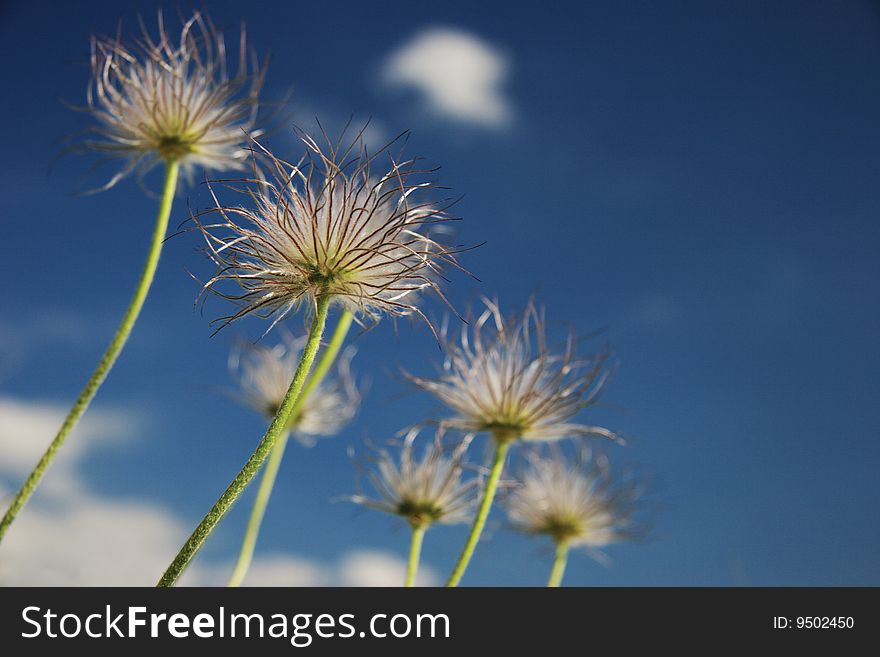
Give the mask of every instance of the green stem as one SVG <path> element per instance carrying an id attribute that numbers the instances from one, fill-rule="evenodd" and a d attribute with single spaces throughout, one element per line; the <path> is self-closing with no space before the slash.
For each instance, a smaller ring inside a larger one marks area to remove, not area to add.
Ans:
<path id="1" fill-rule="evenodd" d="M 288 439 L 286 432 L 279 437 L 267 460 L 251 512 L 237 562 L 227 586 L 232 587 L 240 586 L 251 565 L 261 525 L 274 485 Z M 328 373 L 340 350 L 354 318 L 350 310 L 345 310 L 340 317 L 331 339 L 323 351 L 292 409 L 290 415 L 295 421 L 304 403 L 313 390 L 319 386 Z"/>
<path id="2" fill-rule="evenodd" d="M 237 563 L 229 580 L 227 586 L 232 587 L 240 586 L 251 565 L 261 524 L 283 457 L 289 434 L 284 432 L 276 442 L 266 462 L 244 536 Z"/>
<path id="3" fill-rule="evenodd" d="M 491 507 L 503 468 L 507 452 L 512 441 L 508 439 L 494 441 L 496 445 L 493 461 L 482 500 L 479 507 L 465 545 L 453 570 L 446 584 L 447 587 L 457 587 L 467 567 L 482 532 Z"/>
<path id="4" fill-rule="evenodd" d="M 556 543 L 555 557 L 548 582 L 546 587 L 559 587 L 563 577 L 566 566 L 569 548 L 568 542 L 561 540 Z"/>
<path id="5" fill-rule="evenodd" d="M 302 392 L 302 401 L 298 400 L 293 410 L 294 414 L 298 413 L 302 404 L 308 395 L 322 383 L 342 347 L 353 320 L 353 315 L 351 311 L 345 309 L 340 316 L 335 329 L 321 357 L 316 364 L 313 373 L 306 382 Z"/>
<path id="6" fill-rule="evenodd" d="M 119 326 L 96 368 L 70 410 L 57 434 L 23 484 L 0 522 L 0 541 L 38 485 L 42 477 L 69 434 L 83 415 L 120 354 L 131 332 L 145 301 L 157 268 L 173 202 L 178 177 L 179 165 L 176 161 L 167 161 L 161 202 L 146 261 L 133 296 Z"/>
<path id="7" fill-rule="evenodd" d="M 317 353 L 326 322 L 330 297 L 325 295 L 318 298 L 315 313 L 299 364 L 286 394 L 276 414 L 258 446 L 244 466 L 196 528 L 180 550 L 156 586 L 165 587 L 173 586 L 213 530 L 254 477 L 272 450 L 281 435 L 286 433 L 291 412 L 302 390 Z"/>
<path id="8" fill-rule="evenodd" d="M 427 527 L 424 525 L 417 525 L 412 527 L 412 533 L 408 563 L 405 585 L 407 587 L 413 587 L 415 584 L 415 579 L 418 568 L 423 538 Z"/>

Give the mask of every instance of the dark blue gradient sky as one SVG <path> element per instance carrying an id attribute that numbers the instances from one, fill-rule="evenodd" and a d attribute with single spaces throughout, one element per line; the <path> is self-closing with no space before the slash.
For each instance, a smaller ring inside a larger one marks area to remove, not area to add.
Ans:
<path id="1" fill-rule="evenodd" d="M 880 403 L 880 227 L 880 9 L 869 2 L 570 2 L 538 10 L 530 3 L 381 3 L 209 2 L 207 9 L 228 35 L 244 20 L 256 50 L 272 55 L 265 96 L 279 98 L 292 88 L 291 115 L 306 128 L 315 114 L 333 129 L 351 114 L 389 133 L 412 128 L 409 150 L 442 165 L 441 180 L 461 194 L 457 240 L 487 244 L 462 259 L 481 281 L 453 275 L 448 294 L 463 309 L 486 293 L 515 308 L 536 291 L 550 318 L 573 324 L 581 334 L 602 328 L 621 365 L 593 419 L 630 436 L 630 446 L 610 450 L 615 463 L 637 463 L 653 480 L 654 532 L 645 543 L 611 547 L 609 568 L 576 555 L 566 582 L 583 585 L 880 585 Z M 0 5 L 0 48 L 4 64 L 0 130 L 5 163 L 0 188 L 4 275 L 0 284 L 0 395 L 21 400 L 72 401 L 114 328 L 142 262 L 155 207 L 131 179 L 105 193 L 84 197 L 73 193 L 101 182 L 100 176 L 82 177 L 90 158 L 68 155 L 46 174 L 61 139 L 89 122 L 58 101 L 84 102 L 90 33 L 114 31 L 120 18 L 133 30 L 138 12 L 153 20 L 152 2 L 6 2 Z M 194 234 L 169 240 L 155 285 L 131 343 L 99 395 L 95 408 L 128 409 L 142 419 L 136 442 L 94 450 L 83 467 L 91 491 L 106 497 L 147 500 L 172 510 L 185 526 L 194 526 L 251 451 L 265 424 L 216 391 L 228 382 L 226 355 L 236 335 L 258 336 L 263 324 L 248 321 L 210 338 L 209 319 L 227 310 L 218 300 L 209 302 L 203 317 L 191 309 L 199 287 L 185 272 L 210 273 Z M 329 563 L 354 545 L 404 553 L 407 533 L 389 519 L 328 500 L 353 491 L 353 467 L 345 451 L 439 412 L 436 404 L 399 381 L 398 366 L 426 373 L 441 356 L 424 325 L 386 322 L 356 339 L 355 369 L 373 382 L 356 426 L 308 451 L 291 445 L 266 521 L 260 553 L 288 552 Z M 428 114 L 417 95 L 386 89 L 378 78 L 383 61 L 420 30 L 437 25 L 463 29 L 494 45 L 510 62 L 504 93 L 514 118 L 504 129 L 487 128 Z M 466 584 L 541 584 L 550 564 L 542 542 L 515 537 L 499 526 L 478 550 Z M 424 560 L 444 574 L 466 534 L 462 526 L 429 532 Z M 211 539 L 203 559 L 231 559 L 246 516 L 249 497 Z M 172 221 L 210 202 L 203 185 L 179 197 Z M 298 155 L 290 130 L 282 129 L 268 140 L 281 155 Z M 444 309 L 432 299 L 428 306 L 435 317 Z"/>

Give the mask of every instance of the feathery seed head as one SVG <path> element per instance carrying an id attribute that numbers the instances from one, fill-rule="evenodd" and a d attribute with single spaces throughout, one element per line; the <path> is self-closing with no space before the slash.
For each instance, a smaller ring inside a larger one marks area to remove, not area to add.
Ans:
<path id="1" fill-rule="evenodd" d="M 532 441 L 551 440 L 574 436 L 597 436 L 620 440 L 615 433 L 607 429 L 571 422 L 574 416 L 597 399 L 609 374 L 606 367 L 607 353 L 580 358 L 575 354 L 576 340 L 570 333 L 564 347 L 555 352 L 546 343 L 544 316 L 530 303 L 521 316 L 503 317 L 496 302 L 485 300 L 486 310 L 469 325 L 463 325 L 459 340 L 452 339 L 443 331 L 446 358 L 442 374 L 436 379 L 409 376 L 415 384 L 434 395 L 455 413 L 455 417 L 444 421 L 444 425 L 468 432 L 490 432 L 498 442 L 520 439 Z"/>
<path id="2" fill-rule="evenodd" d="M 239 390 L 236 396 L 248 406 L 269 418 L 274 417 L 287 391 L 300 359 L 305 340 L 287 335 L 282 342 L 271 348 L 248 343 L 233 352 L 229 363 L 239 382 Z M 336 377 L 326 379 L 309 393 L 295 417 L 291 417 L 288 427 L 294 437 L 302 444 L 308 446 L 314 444 L 315 438 L 335 435 L 352 420 L 358 409 L 360 394 L 350 370 L 350 363 L 353 353 L 350 349 L 345 351 L 336 359 Z"/>
<path id="3" fill-rule="evenodd" d="M 197 12 L 183 23 L 179 41 L 175 43 L 167 32 L 160 11 L 157 40 L 153 38 L 142 22 L 142 36 L 130 48 L 118 38 L 94 37 L 92 41 L 92 81 L 88 93 L 88 110 L 99 124 L 89 131 L 95 136 L 79 143 L 76 149 L 100 151 L 109 157 L 126 160 L 124 167 L 102 189 L 109 188 L 136 169 L 142 175 L 160 161 L 178 160 L 185 176 L 191 179 L 196 167 L 211 170 L 241 169 L 248 152 L 241 146 L 246 133 L 255 136 L 260 132 L 254 130 L 258 105 L 257 98 L 266 71 L 258 67 L 253 56 L 249 60 L 243 28 L 240 39 L 238 70 L 233 77 L 227 72 L 225 40 L 208 18 Z"/>
<path id="4" fill-rule="evenodd" d="M 404 518 L 414 527 L 426 527 L 434 523 L 456 524 L 469 521 L 472 508 L 475 503 L 480 484 L 477 478 L 467 481 L 462 481 L 466 442 L 462 442 L 451 452 L 443 447 L 439 437 L 426 447 L 420 459 L 413 454 L 413 442 L 418 430 L 412 430 L 400 448 L 397 457 L 385 448 L 377 452 L 374 469 L 368 473 L 369 480 L 378 495 L 378 499 L 371 499 L 361 495 L 353 496 L 350 500 Z"/>
<path id="5" fill-rule="evenodd" d="M 424 316 L 418 307 L 418 292 L 430 288 L 439 294 L 440 265 L 456 266 L 455 251 L 437 243 L 427 234 L 431 224 L 449 220 L 440 206 L 419 197 L 434 186 L 414 179 L 427 172 L 416 169 L 416 160 L 398 161 L 386 149 L 369 156 L 360 134 L 347 148 L 330 143 L 323 151 L 311 136 L 301 136 L 307 153 L 297 165 L 284 162 L 255 142 L 260 157 L 268 161 L 268 174 L 259 169 L 254 159 L 255 176 L 241 190 L 252 202 L 251 206 L 224 207 L 218 202 L 209 212 L 216 212 L 223 218 L 215 224 L 200 224 L 210 255 L 219 270 L 202 288 L 239 304 L 237 313 L 220 319 L 221 327 L 249 313 L 274 319 L 272 326 L 303 303 L 328 295 L 358 315 L 377 320 L 381 314 L 404 315 L 415 313 Z M 217 288 L 225 281 L 234 281 L 243 291 L 227 295 Z M 371 170 L 380 156 L 388 156 L 388 169 L 377 175 Z"/>
<path id="6" fill-rule="evenodd" d="M 525 533 L 547 535 L 557 542 L 564 542 L 570 545 L 596 548 L 631 537 L 630 528 L 639 490 L 632 482 L 614 484 L 607 463 L 603 458 L 595 458 L 574 463 L 568 462 L 557 452 L 549 457 L 532 456 L 518 486 L 511 491 L 505 501 L 507 513 L 514 526 Z"/>

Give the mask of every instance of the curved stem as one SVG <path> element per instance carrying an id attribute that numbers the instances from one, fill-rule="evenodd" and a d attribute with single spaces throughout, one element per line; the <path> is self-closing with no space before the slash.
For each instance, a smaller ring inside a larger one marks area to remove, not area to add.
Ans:
<path id="1" fill-rule="evenodd" d="M 305 383 L 300 397 L 292 409 L 291 416 L 293 419 L 298 415 L 305 400 L 323 381 L 339 353 L 353 321 L 353 315 L 351 311 L 345 309 L 340 316 L 331 338 L 317 362 L 311 375 Z"/>
<path id="2" fill-rule="evenodd" d="M 173 586 L 213 530 L 257 473 L 281 435 L 286 433 L 291 412 L 302 390 L 318 349 L 326 321 L 330 296 L 318 297 L 315 313 L 299 364 L 286 394 L 273 420 L 253 454 L 210 510 L 195 529 L 159 581 L 157 586 L 166 587 Z"/>
<path id="3" fill-rule="evenodd" d="M 453 570 L 446 584 L 447 587 L 457 587 L 467 567 L 482 532 L 491 507 L 503 468 L 507 452 L 512 441 L 508 440 L 500 441 L 496 440 L 496 444 L 493 461 L 482 500 L 479 507 L 465 545 Z"/>
<path id="4" fill-rule="evenodd" d="M 159 209 L 146 261 L 133 296 L 113 337 L 96 368 L 65 418 L 60 429 L 20 489 L 0 522 L 0 541 L 38 485 L 43 475 L 70 433 L 86 410 L 120 354 L 131 332 L 145 301 L 157 268 L 173 202 L 180 165 L 175 161 L 168 161 L 166 165 L 164 185 Z"/>
<path id="5" fill-rule="evenodd" d="M 567 541 L 558 541 L 556 544 L 555 558 L 548 581 L 547 587 L 559 587 L 563 577 L 567 561 L 569 546 Z"/>
<path id="6" fill-rule="evenodd" d="M 248 522 L 237 563 L 227 584 L 228 587 L 236 587 L 240 586 L 251 565 L 261 524 L 270 498 L 288 440 L 289 434 L 284 432 L 276 442 L 266 462 Z"/>
<path id="7" fill-rule="evenodd" d="M 261 525 L 274 485 L 288 439 L 288 433 L 280 435 L 268 458 L 253 505 L 237 562 L 227 586 L 232 587 L 240 586 L 251 565 Z M 290 417 L 294 419 L 298 416 L 303 405 L 312 391 L 320 385 L 336 358 L 350 328 L 353 318 L 351 311 L 345 310 L 341 315 L 331 338 L 314 367 L 291 411 Z"/>
<path id="8" fill-rule="evenodd" d="M 422 544 L 426 526 L 422 525 L 412 527 L 412 533 L 408 563 L 405 585 L 407 587 L 413 587 L 415 584 L 415 579 L 418 568 Z"/>

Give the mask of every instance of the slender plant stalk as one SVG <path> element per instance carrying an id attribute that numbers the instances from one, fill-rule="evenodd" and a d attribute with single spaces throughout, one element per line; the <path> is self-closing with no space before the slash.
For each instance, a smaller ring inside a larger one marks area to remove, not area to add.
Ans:
<path id="1" fill-rule="evenodd" d="M 345 309 L 340 316 L 331 338 L 315 366 L 314 370 L 303 387 L 301 396 L 297 401 L 292 410 L 291 417 L 296 417 L 306 399 L 324 380 L 339 353 L 347 335 L 353 320 L 353 315 L 351 311 Z"/>
<path id="2" fill-rule="evenodd" d="M 287 432 L 287 427 L 292 410 L 302 390 L 318 350 L 326 322 L 330 297 L 325 295 L 318 298 L 314 315 L 300 361 L 287 392 L 273 420 L 256 449 L 244 466 L 196 528 L 182 547 L 157 584 L 158 588 L 173 586 L 210 534 L 257 473 L 280 437 Z"/>
<path id="3" fill-rule="evenodd" d="M 512 440 L 495 440 L 495 449 L 493 461 L 482 500 L 479 507 L 465 545 L 451 574 L 446 584 L 447 587 L 457 587 L 467 567 L 482 532 L 492 504 L 505 461 L 507 452 Z"/>
<path id="4" fill-rule="evenodd" d="M 228 587 L 236 587 L 240 586 L 250 567 L 254 553 L 260 528 L 275 482 L 289 437 L 289 432 L 284 432 L 279 436 L 266 461 L 261 479 L 248 522 L 237 562 L 232 574 L 227 584 Z"/>
<path id="5" fill-rule="evenodd" d="M 261 525 L 274 485 L 288 439 L 288 433 L 283 433 L 278 439 L 267 460 L 251 512 L 238 559 L 227 586 L 232 587 L 240 586 L 250 567 L 253 557 Z M 328 373 L 340 350 L 351 325 L 353 317 L 351 311 L 345 310 L 340 317 L 331 339 L 322 353 L 296 401 L 290 414 L 290 418 L 297 418 L 304 403 L 313 390 L 319 386 Z"/>
<path id="6" fill-rule="evenodd" d="M 413 587 L 415 584 L 415 580 L 419 564 L 421 550 L 424 534 L 427 528 L 425 525 L 418 525 L 412 527 L 412 532 L 407 572 L 405 582 L 405 587 Z"/>
<path id="7" fill-rule="evenodd" d="M 561 583 L 566 566 L 569 549 L 568 541 L 561 541 L 556 542 L 555 558 L 548 581 L 547 587 L 559 587 Z"/>
<path id="8" fill-rule="evenodd" d="M 123 349 L 143 306 L 155 274 L 167 228 L 179 172 L 179 163 L 170 159 L 166 164 L 164 185 L 159 210 L 146 261 L 133 296 L 119 326 L 96 368 L 70 410 L 57 434 L 23 484 L 0 522 L 0 541 L 3 537 L 38 485 L 42 477 L 69 434 L 83 415 Z"/>

